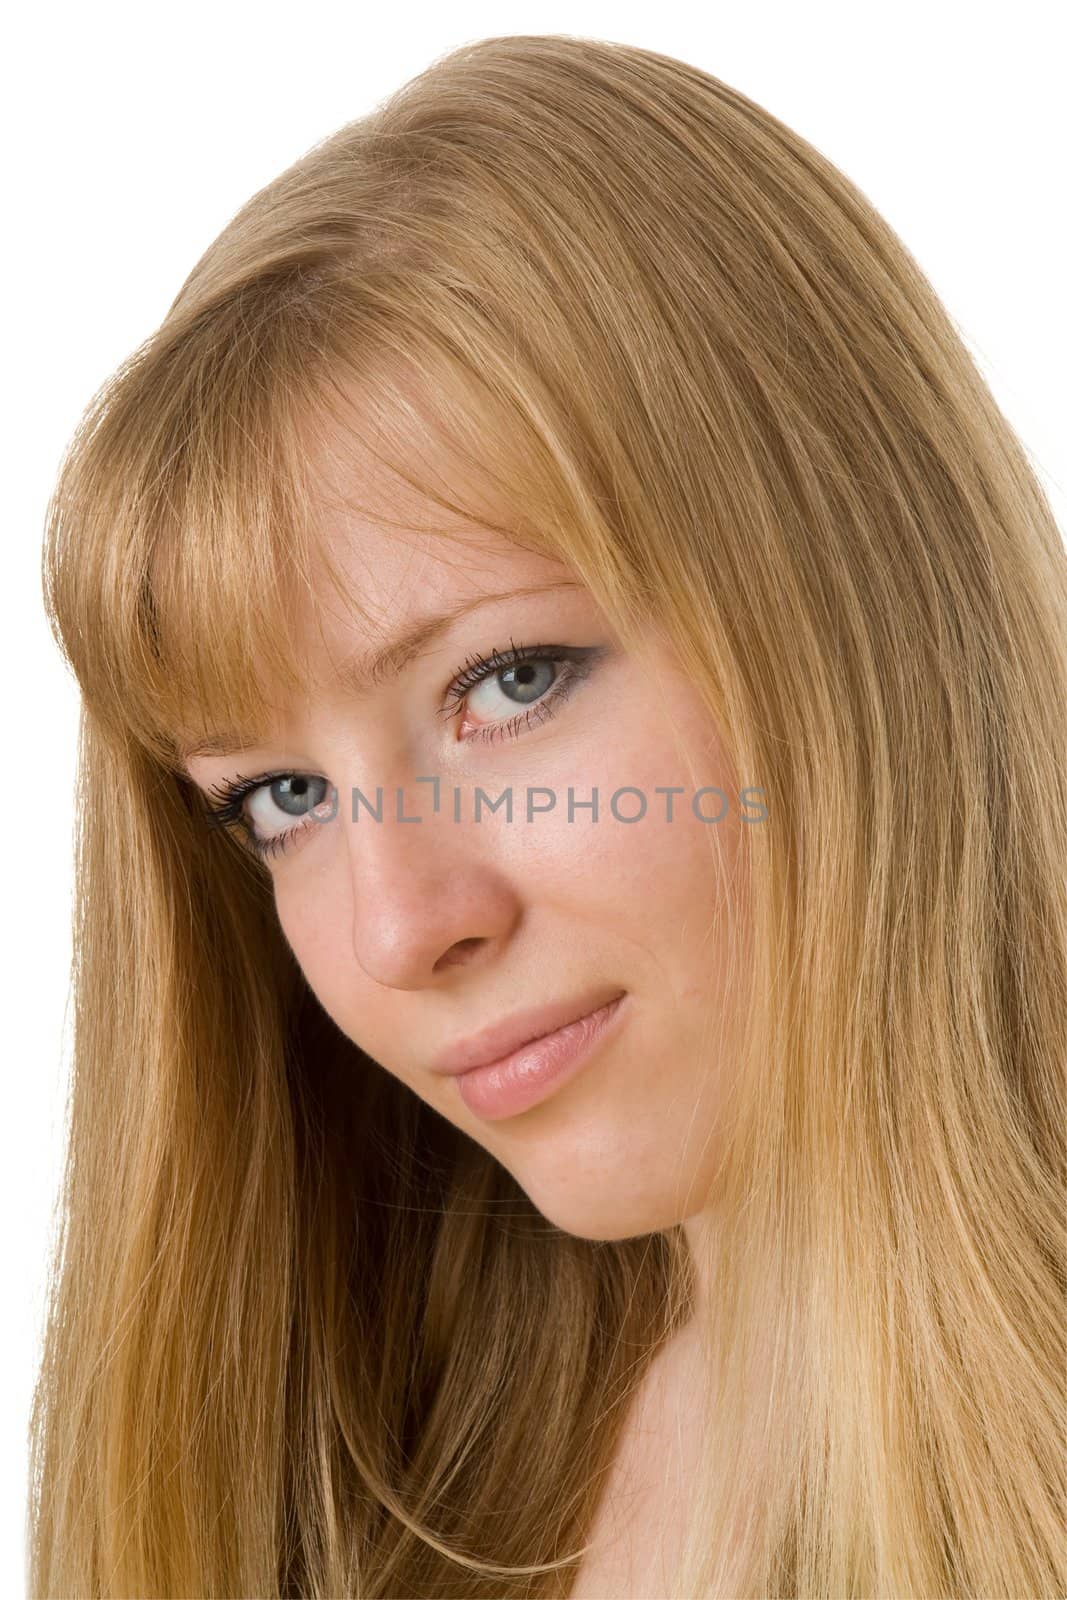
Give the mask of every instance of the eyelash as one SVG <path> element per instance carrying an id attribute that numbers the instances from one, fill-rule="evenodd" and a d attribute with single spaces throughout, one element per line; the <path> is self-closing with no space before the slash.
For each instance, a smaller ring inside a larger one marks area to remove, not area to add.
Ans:
<path id="1" fill-rule="evenodd" d="M 492 651 L 488 656 L 471 655 L 445 692 L 445 703 L 437 713 L 448 720 L 458 715 L 466 698 L 477 685 L 501 671 L 528 661 L 562 663 L 568 670 L 555 679 L 544 696 L 525 711 L 503 723 L 491 724 L 471 736 L 492 743 L 496 737 L 515 737 L 522 726 L 537 725 L 548 720 L 577 683 L 589 674 L 601 650 L 595 647 L 537 646 L 516 646 L 512 638 L 509 649 Z M 222 802 L 209 808 L 206 819 L 211 826 L 240 829 L 247 847 L 261 860 L 284 852 L 293 836 L 306 830 L 303 822 L 265 840 L 256 837 L 244 813 L 244 800 L 257 790 L 283 778 L 310 776 L 282 770 L 253 777 L 238 775 L 235 780 L 225 780 L 208 791 Z"/>

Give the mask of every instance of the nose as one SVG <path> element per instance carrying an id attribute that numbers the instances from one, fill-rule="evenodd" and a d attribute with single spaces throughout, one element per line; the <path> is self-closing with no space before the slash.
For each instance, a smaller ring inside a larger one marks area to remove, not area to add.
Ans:
<path id="1" fill-rule="evenodd" d="M 379 820 L 364 813 L 343 819 L 352 889 L 352 949 L 358 964 L 374 982 L 396 989 L 425 989 L 457 966 L 491 958 L 506 944 L 522 913 L 521 899 L 493 845 L 494 833 L 482 823 L 454 822 L 445 807 L 435 816 L 423 805 L 418 820 L 400 820 L 387 794 Z M 415 815 L 417 810 L 406 789 L 403 803 Z"/>

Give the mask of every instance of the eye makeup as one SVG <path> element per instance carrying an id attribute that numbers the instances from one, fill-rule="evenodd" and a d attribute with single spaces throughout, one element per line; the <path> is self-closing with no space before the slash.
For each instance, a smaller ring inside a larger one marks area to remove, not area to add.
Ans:
<path id="1" fill-rule="evenodd" d="M 553 673 L 541 696 L 511 718 L 475 726 L 466 741 L 490 742 L 515 736 L 550 719 L 576 687 L 587 678 L 607 651 L 605 646 L 517 645 L 512 639 L 508 648 L 470 656 L 448 685 L 438 715 L 450 720 L 460 715 L 479 686 L 494 679 L 507 680 L 507 686 L 522 691 L 536 688 L 536 670 L 550 667 Z M 216 798 L 204 815 L 208 824 L 236 831 L 239 842 L 257 858 L 266 859 L 285 852 L 298 834 L 308 830 L 306 821 L 269 836 L 257 832 L 247 814 L 246 802 L 260 791 L 286 782 L 298 799 L 321 784 L 327 792 L 317 800 L 308 795 L 307 812 L 323 804 L 332 788 L 323 776 L 283 770 L 221 781 L 207 792 Z"/>

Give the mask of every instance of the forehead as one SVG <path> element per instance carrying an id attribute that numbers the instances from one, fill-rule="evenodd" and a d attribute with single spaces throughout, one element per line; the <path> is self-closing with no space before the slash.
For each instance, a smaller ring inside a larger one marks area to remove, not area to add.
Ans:
<path id="1" fill-rule="evenodd" d="M 308 458 L 317 538 L 311 571 L 294 607 L 293 628 L 308 661 L 349 660 L 362 649 L 369 655 L 417 618 L 447 610 L 463 600 L 574 579 L 565 564 L 553 554 L 533 547 L 508 527 L 508 507 L 486 507 L 487 522 L 479 522 L 473 513 L 443 505 L 437 496 L 466 505 L 469 485 L 456 482 L 456 463 L 444 461 L 435 438 L 415 418 L 411 431 L 412 466 L 418 474 L 430 473 L 435 497 L 429 497 L 369 450 L 360 432 L 335 421 L 322 426 Z"/>
<path id="2" fill-rule="evenodd" d="M 557 559 L 521 547 L 495 531 L 472 526 L 418 530 L 386 528 L 367 511 L 331 513 L 322 528 L 322 549 L 329 555 L 330 571 L 320 564 L 292 617 L 294 640 L 315 681 L 324 673 L 359 660 L 373 661 L 394 642 L 412 634 L 425 621 L 444 618 L 477 601 L 559 587 L 582 588 L 567 567 Z"/>
<path id="3" fill-rule="evenodd" d="M 482 598 L 487 613 L 493 596 L 565 586 L 577 597 L 594 601 L 625 630 L 632 622 L 619 554 L 598 528 L 590 538 L 578 506 L 534 469 L 535 456 L 517 440 L 509 454 L 503 422 L 473 409 L 437 415 L 395 383 L 383 399 L 362 387 L 331 386 L 293 416 L 292 435 L 270 436 L 249 455 L 252 493 L 189 508 L 162 557 L 152 624 L 160 640 L 160 693 L 148 699 L 148 726 L 162 729 L 161 747 L 188 751 L 204 740 L 232 740 L 236 729 L 252 744 L 290 705 L 322 692 L 358 694 L 392 677 L 375 669 L 384 652 L 404 665 L 404 652 L 389 652 L 393 642 L 418 631 L 425 619 L 455 612 Z M 135 685 L 140 654 L 131 653 L 131 682 Z M 278 479 L 277 497 L 265 492 Z"/>

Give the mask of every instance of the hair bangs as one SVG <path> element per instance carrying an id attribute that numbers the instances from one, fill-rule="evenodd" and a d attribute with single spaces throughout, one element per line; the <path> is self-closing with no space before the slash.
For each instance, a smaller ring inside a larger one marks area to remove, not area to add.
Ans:
<path id="1" fill-rule="evenodd" d="M 184 740 L 224 728 L 254 729 L 262 723 L 265 682 L 293 683 L 298 678 L 286 624 L 309 567 L 309 530 L 295 416 L 310 374 L 284 319 L 255 314 L 247 295 L 161 329 L 96 396 L 69 448 L 49 513 L 44 566 L 46 604 L 54 631 L 99 727 L 121 742 L 132 737 L 164 764 L 171 764 Z"/>
<path id="2" fill-rule="evenodd" d="M 603 511 L 614 496 L 596 491 L 596 474 L 587 458 L 587 437 L 569 406 L 549 392 L 535 359 L 523 360 L 516 348 L 516 329 L 464 295 L 434 282 L 405 290 L 403 326 L 391 294 L 380 296 L 381 323 L 369 336 L 366 328 L 331 357 L 324 382 L 305 415 L 305 461 L 312 463 L 311 519 L 327 509 L 354 513 L 400 535 L 448 537 L 462 544 L 465 534 L 491 532 L 517 546 L 567 565 L 629 637 L 636 639 L 643 608 L 634 601 L 635 575 L 624 558 L 625 546 Z M 333 564 L 328 540 L 315 545 L 329 579 L 357 612 L 360 602 Z M 372 505 L 360 497 L 360 488 L 374 482 Z M 358 364 L 350 352 L 354 347 L 365 352 Z"/>
<path id="3" fill-rule="evenodd" d="M 333 275 L 272 273 L 195 312 L 176 314 L 103 392 L 76 439 L 58 491 L 51 564 L 53 610 L 62 645 L 101 726 L 139 742 L 161 763 L 180 770 L 193 750 L 260 742 L 287 696 L 315 692 L 295 621 L 315 607 L 316 580 L 323 575 L 353 614 L 365 618 L 359 595 L 345 579 L 323 522 L 325 512 L 356 513 L 401 536 L 462 538 L 477 528 L 569 564 L 626 632 L 636 621 L 631 577 L 603 584 L 618 548 L 581 466 L 579 440 L 529 367 L 516 363 L 512 339 L 464 297 L 431 283 L 419 294 L 369 280 L 359 292 Z M 409 317 L 398 323 L 401 297 Z"/>

